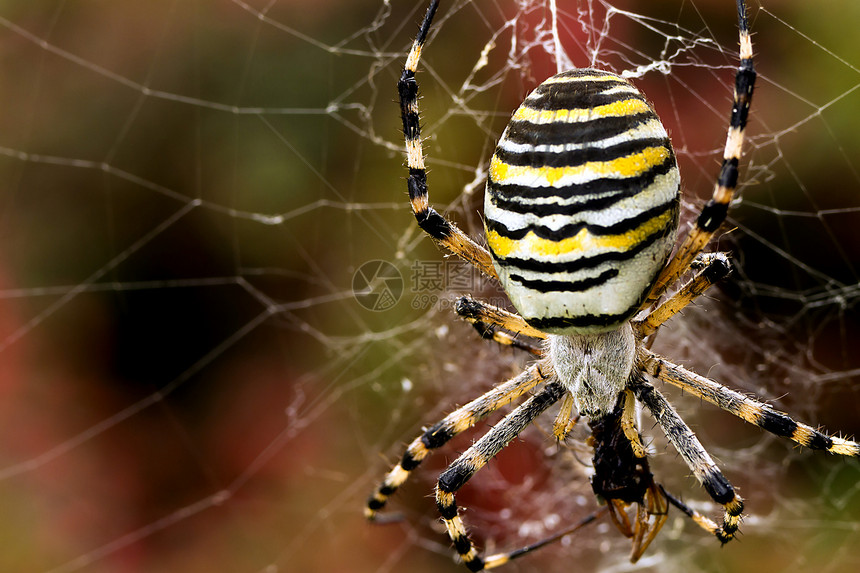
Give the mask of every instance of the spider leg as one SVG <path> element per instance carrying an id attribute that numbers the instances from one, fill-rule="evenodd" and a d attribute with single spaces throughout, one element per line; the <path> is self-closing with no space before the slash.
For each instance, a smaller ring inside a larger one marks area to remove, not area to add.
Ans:
<path id="1" fill-rule="evenodd" d="M 438 0 L 433 0 L 430 5 L 408 56 L 398 84 L 398 90 L 409 174 L 407 181 L 411 206 L 418 224 L 436 243 L 477 267 L 488 276 L 497 278 L 489 253 L 453 224 L 448 221 L 429 205 L 427 180 L 421 139 L 418 100 L 418 85 L 415 75 L 425 41 L 438 5 Z"/>
<path id="2" fill-rule="evenodd" d="M 628 385 L 636 396 L 649 410 L 663 429 L 667 437 L 685 461 L 693 473 L 714 501 L 724 506 L 725 510 L 722 525 L 712 531 L 721 542 L 726 543 L 732 539 L 738 528 L 743 507 L 743 501 L 735 492 L 731 484 L 723 475 L 692 431 L 674 410 L 671 405 L 642 375 L 632 377 Z"/>
<path id="3" fill-rule="evenodd" d="M 558 541 L 573 533 L 582 527 L 600 518 L 609 510 L 607 506 L 597 510 L 569 528 L 544 539 L 527 546 L 514 550 L 508 552 L 495 554 L 485 557 L 483 560 L 485 570 L 497 567 L 505 564 L 527 553 L 534 551 L 554 542 Z"/>
<path id="4" fill-rule="evenodd" d="M 468 296 L 463 296 L 456 301 L 454 309 L 459 316 L 473 325 L 482 337 L 490 339 L 504 345 L 509 345 L 526 350 L 538 356 L 543 356 L 544 350 L 542 345 L 529 339 L 546 340 L 547 334 L 532 327 L 519 315 L 474 299 Z M 553 434 L 559 441 L 563 441 L 573 428 L 579 416 L 573 417 L 574 397 L 568 393 L 562 398 L 562 406 L 553 424 Z"/>
<path id="5" fill-rule="evenodd" d="M 542 356 L 544 351 L 543 346 L 524 338 L 519 338 L 515 335 L 500 329 L 495 325 L 484 323 L 480 321 L 473 321 L 472 325 L 482 338 L 491 340 L 503 346 L 509 346 L 526 351 L 536 356 Z"/>
<path id="6" fill-rule="evenodd" d="M 648 314 L 643 320 L 634 323 L 640 334 L 644 337 L 654 333 L 658 328 L 670 318 L 681 311 L 691 302 L 700 296 L 711 286 L 728 275 L 731 269 L 727 256 L 723 253 L 718 252 L 709 254 L 702 258 L 705 266 L 695 276 L 669 298 Z"/>
<path id="7" fill-rule="evenodd" d="M 748 27 L 744 0 L 737 0 L 739 26 L 740 60 L 736 74 L 730 125 L 728 130 L 721 168 L 712 197 L 704 206 L 693 228 L 668 264 L 659 275 L 648 299 L 648 303 L 653 303 L 670 285 L 674 284 L 694 259 L 708 243 L 725 220 L 729 206 L 737 187 L 739 161 L 742 153 L 744 137 L 756 76 L 753 64 L 753 49 Z"/>
<path id="8" fill-rule="evenodd" d="M 472 323 L 480 321 L 500 327 L 514 334 L 518 334 L 542 340 L 546 338 L 547 334 L 527 324 L 525 320 L 519 315 L 477 300 L 464 296 L 458 299 L 455 304 L 455 312 L 462 318 Z"/>
<path id="9" fill-rule="evenodd" d="M 493 340 L 504 345 L 509 345 L 526 350 L 541 357 L 544 351 L 541 344 L 528 339 L 544 340 L 548 335 L 530 326 L 518 315 L 492 305 L 478 301 L 467 296 L 462 296 L 455 302 L 454 309 L 459 316 L 472 324 L 482 337 Z"/>
<path id="10" fill-rule="evenodd" d="M 540 382 L 546 379 L 551 371 L 547 366 L 535 363 L 518 376 L 495 387 L 481 396 L 452 412 L 410 443 L 398 464 L 389 471 L 368 499 L 365 509 L 365 516 L 368 520 L 380 522 L 394 520 L 394 518 L 383 519 L 378 513 L 385 505 L 387 501 L 408 478 L 411 472 L 435 449 L 440 447 L 457 435 L 486 417 L 499 408 L 515 400 L 533 388 Z"/>
<path id="11" fill-rule="evenodd" d="M 436 490 L 436 500 L 438 509 L 457 552 L 471 571 L 478 571 L 502 564 L 496 562 L 486 563 L 468 537 L 465 525 L 459 515 L 454 494 L 481 468 L 529 425 L 539 415 L 561 398 L 565 390 L 560 382 L 550 382 L 540 391 L 507 415 L 494 427 L 468 449 L 443 472 L 439 478 Z"/>
<path id="12" fill-rule="evenodd" d="M 730 413 L 775 435 L 788 438 L 801 445 L 816 450 L 825 450 L 831 453 L 848 456 L 860 457 L 860 443 L 825 434 L 805 424 L 796 421 L 786 414 L 774 409 L 769 405 L 736 391 L 672 363 L 648 350 L 643 349 L 641 363 L 645 372 L 657 379 L 678 387 Z"/>
<path id="13" fill-rule="evenodd" d="M 680 510 L 690 518 L 703 529 L 711 534 L 719 536 L 719 527 L 713 520 L 691 508 L 668 492 L 660 485 L 660 490 L 667 501 Z"/>

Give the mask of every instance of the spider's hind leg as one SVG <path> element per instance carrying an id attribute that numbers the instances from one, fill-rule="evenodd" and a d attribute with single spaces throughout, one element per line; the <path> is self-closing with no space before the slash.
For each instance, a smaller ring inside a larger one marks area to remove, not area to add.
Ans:
<path id="1" fill-rule="evenodd" d="M 368 520 L 380 523 L 393 520 L 393 518 L 380 514 L 389 499 L 403 484 L 411 474 L 432 452 L 498 409 L 522 396 L 546 378 L 553 371 L 545 365 L 535 363 L 518 376 L 498 385 L 481 396 L 452 412 L 439 422 L 427 429 L 410 443 L 398 464 L 391 469 L 369 497 L 365 509 L 365 516 Z"/>
<path id="2" fill-rule="evenodd" d="M 474 572 L 500 565 L 502 562 L 488 562 L 481 557 L 469 538 L 464 523 L 458 512 L 455 493 L 465 484 L 512 440 L 517 436 L 539 415 L 561 398 L 565 391 L 564 387 L 557 381 L 548 382 L 544 388 L 507 415 L 486 434 L 477 441 L 456 460 L 440 476 L 436 490 L 436 503 L 455 549 L 468 568 Z"/>
<path id="3" fill-rule="evenodd" d="M 824 433 L 808 425 L 794 420 L 789 415 L 775 409 L 769 405 L 670 362 L 653 352 L 643 349 L 641 359 L 641 363 L 644 371 L 655 378 L 675 386 L 773 434 L 790 439 L 798 444 L 814 450 L 824 450 L 834 454 L 860 458 L 860 443 Z"/>
<path id="4" fill-rule="evenodd" d="M 628 385 L 639 401 L 645 405 L 660 425 L 669 440 L 687 464 L 691 471 L 713 500 L 724 507 L 723 524 L 709 530 L 723 543 L 730 541 L 738 530 L 744 505 L 742 500 L 731 484 L 723 475 L 693 432 L 674 410 L 669 402 L 640 374 L 631 378 Z"/>

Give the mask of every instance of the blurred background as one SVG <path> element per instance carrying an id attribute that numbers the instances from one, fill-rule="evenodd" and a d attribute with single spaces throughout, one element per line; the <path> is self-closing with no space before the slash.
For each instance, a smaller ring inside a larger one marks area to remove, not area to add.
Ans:
<path id="1" fill-rule="evenodd" d="M 0 424 L 0 570 L 50 572 L 461 571 L 437 522 L 432 492 L 438 472 L 479 434 L 467 434 L 429 460 L 390 505 L 406 517 L 396 525 L 370 526 L 362 518 L 364 499 L 419 430 L 523 367 L 527 357 L 482 341 L 449 310 L 452 298 L 467 292 L 505 305 L 495 286 L 441 253 L 418 231 L 408 207 L 395 83 L 426 3 L 407 0 L 154 0 L 143 2 L 8 0 L 0 3 Z M 733 277 L 663 328 L 654 348 L 670 358 L 841 436 L 860 436 L 858 332 L 860 237 L 860 85 L 859 6 L 847 0 L 822 3 L 791 1 L 749 3 L 759 77 L 742 174 L 742 195 L 718 244 L 737 264 Z M 513 108 L 562 61 L 627 73 L 650 98 L 672 134 L 683 175 L 687 218 L 709 197 L 724 143 L 737 49 L 736 14 L 732 0 L 576 2 L 533 0 L 444 0 L 419 74 L 432 203 L 478 238 L 485 164 Z M 676 512 L 637 566 L 628 564 L 629 543 L 605 520 L 509 567 L 510 571 L 730 571 L 855 571 L 860 561 L 860 463 L 796 448 L 691 397 L 665 390 L 744 497 L 748 512 L 739 541 L 724 548 Z M 531 543 L 592 512 L 585 424 L 564 447 L 547 438 L 550 417 L 525 433 L 458 496 L 479 545 L 500 550 Z M 656 479 L 700 511 L 720 514 L 646 415 Z"/>

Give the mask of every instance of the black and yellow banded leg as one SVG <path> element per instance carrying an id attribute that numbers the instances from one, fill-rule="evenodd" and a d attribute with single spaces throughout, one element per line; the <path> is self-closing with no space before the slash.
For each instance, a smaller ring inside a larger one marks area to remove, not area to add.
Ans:
<path id="1" fill-rule="evenodd" d="M 731 268 L 728 258 L 724 253 L 719 252 L 701 256 L 704 267 L 694 277 L 668 299 L 653 310 L 642 320 L 633 323 L 643 337 L 654 333 L 658 328 L 670 318 L 681 311 L 691 302 L 700 296 L 711 286 L 730 274 Z"/>
<path id="2" fill-rule="evenodd" d="M 712 531 L 721 542 L 726 543 L 733 538 L 738 529 L 743 509 L 743 501 L 736 493 L 730 482 L 726 479 L 692 431 L 674 410 L 669 402 L 642 376 L 634 376 L 628 384 L 639 401 L 643 403 L 658 422 L 669 440 L 687 464 L 695 476 L 714 501 L 724 506 L 723 524 Z"/>
<path id="3" fill-rule="evenodd" d="M 491 430 L 477 441 L 456 460 L 440 476 L 436 490 L 437 507 L 444 522 L 455 549 L 468 568 L 474 572 L 498 566 L 521 554 L 516 552 L 501 554 L 486 559 L 482 558 L 468 537 L 466 528 L 458 513 L 455 497 L 455 493 L 478 471 L 482 468 L 512 440 L 520 434 L 533 420 L 561 398 L 565 391 L 563 386 L 558 382 L 549 382 L 540 392 L 534 395 L 507 415 Z"/>
<path id="4" fill-rule="evenodd" d="M 478 267 L 482 272 L 493 278 L 497 276 L 488 252 L 470 238 L 461 230 L 447 220 L 429 205 L 428 188 L 421 137 L 418 101 L 418 85 L 415 75 L 423 47 L 434 15 L 438 6 L 438 0 L 434 0 L 430 5 L 408 56 L 398 84 L 398 88 L 409 175 L 407 181 L 411 206 L 418 224 L 438 244 L 456 255 Z"/>
<path id="5" fill-rule="evenodd" d="M 509 346 L 526 351 L 536 356 L 542 356 L 544 353 L 543 345 L 527 338 L 519 337 L 499 328 L 495 325 L 486 323 L 479 321 L 469 321 L 482 338 L 493 341 L 503 346 Z"/>
<path id="6" fill-rule="evenodd" d="M 801 445 L 816 450 L 824 450 L 834 454 L 855 457 L 860 457 L 860 444 L 853 441 L 825 434 L 805 424 L 796 421 L 786 414 L 777 410 L 766 404 L 672 363 L 648 350 L 644 350 L 640 361 L 645 371 L 655 378 L 675 386 L 775 435 L 788 438 Z"/>
<path id="7" fill-rule="evenodd" d="M 511 551 L 503 553 L 495 554 L 483 558 L 484 564 L 484 569 L 491 569 L 507 563 L 516 558 L 541 548 L 545 546 L 560 540 L 576 531 L 582 527 L 595 521 L 601 517 L 609 511 L 607 506 L 604 506 L 584 518 L 572 526 L 553 535 L 530 545 Z"/>
<path id="8" fill-rule="evenodd" d="M 737 187 L 739 171 L 738 167 L 743 148 L 745 131 L 756 77 L 753 61 L 753 50 L 747 20 L 744 0 L 737 0 L 738 17 L 739 21 L 740 62 L 736 73 L 731 116 L 721 167 L 712 197 L 704 206 L 693 228 L 668 264 L 659 275 L 648 299 L 649 303 L 655 301 L 670 285 L 674 284 L 694 259 L 705 247 L 725 220 L 730 203 Z"/>
<path id="9" fill-rule="evenodd" d="M 672 505 L 679 509 L 691 519 L 696 524 L 708 533 L 719 537 L 720 527 L 713 520 L 706 516 L 691 508 L 665 490 L 662 486 L 659 486 L 664 498 Z"/>
<path id="10" fill-rule="evenodd" d="M 482 337 L 490 339 L 504 345 L 509 345 L 526 350 L 538 356 L 543 355 L 543 349 L 540 342 L 546 338 L 546 334 L 530 326 L 518 315 L 497 307 L 474 299 L 468 296 L 462 296 L 455 302 L 454 309 L 459 316 L 473 325 Z"/>
<path id="11" fill-rule="evenodd" d="M 431 427 L 410 443 L 398 464 L 387 473 L 380 484 L 369 497 L 365 509 L 365 518 L 378 522 L 396 520 L 400 516 L 384 517 L 378 513 L 385 505 L 387 501 L 408 478 L 410 474 L 433 450 L 442 446 L 455 436 L 469 428 L 499 408 L 510 403 L 529 391 L 553 373 L 550 367 L 537 363 L 532 365 L 521 374 L 495 387 L 478 398 L 459 408 Z"/>

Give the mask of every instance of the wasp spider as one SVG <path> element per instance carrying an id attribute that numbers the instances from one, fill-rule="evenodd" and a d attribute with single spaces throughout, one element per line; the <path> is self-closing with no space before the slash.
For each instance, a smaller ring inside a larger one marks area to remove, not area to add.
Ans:
<path id="1" fill-rule="evenodd" d="M 649 338 L 661 325 L 730 271 L 727 258 L 721 253 L 701 254 L 724 220 L 738 181 L 738 167 L 755 78 L 744 0 L 738 0 L 740 58 L 723 162 L 713 193 L 693 227 L 670 259 L 678 227 L 680 175 L 667 133 L 648 101 L 632 84 L 612 72 L 577 68 L 551 77 L 538 86 L 514 113 L 491 159 L 484 208 L 488 252 L 430 207 L 419 127 L 417 67 L 439 1 L 433 0 L 407 59 L 398 86 L 407 154 L 409 199 L 418 224 L 434 241 L 499 281 L 519 315 L 465 297 L 457 302 L 457 314 L 475 324 L 485 336 L 529 349 L 539 358 L 523 372 L 456 410 L 417 437 L 367 501 L 365 513 L 370 520 L 383 520 L 380 510 L 416 467 L 434 450 L 505 405 L 530 395 L 461 455 L 440 475 L 435 493 L 437 506 L 458 555 L 472 572 L 495 567 L 557 539 L 607 512 L 622 533 L 632 539 L 631 561 L 637 561 L 663 524 L 669 505 L 675 506 L 724 543 L 736 536 L 744 503 L 693 433 L 650 380 L 672 384 L 755 425 L 807 447 L 848 456 L 860 456 L 860 444 L 822 433 L 756 400 L 670 362 L 647 349 Z M 506 553 L 482 557 L 470 540 L 455 501 L 455 492 L 538 416 L 559 401 L 561 405 L 552 430 L 562 440 L 581 416 L 588 418 L 594 450 L 592 488 L 604 507 L 582 522 L 542 542 Z M 711 498 L 725 509 L 719 523 L 689 508 L 654 482 L 636 422 L 637 400 L 651 413 Z M 695 274 L 662 303 L 661 296 L 691 269 Z"/>

